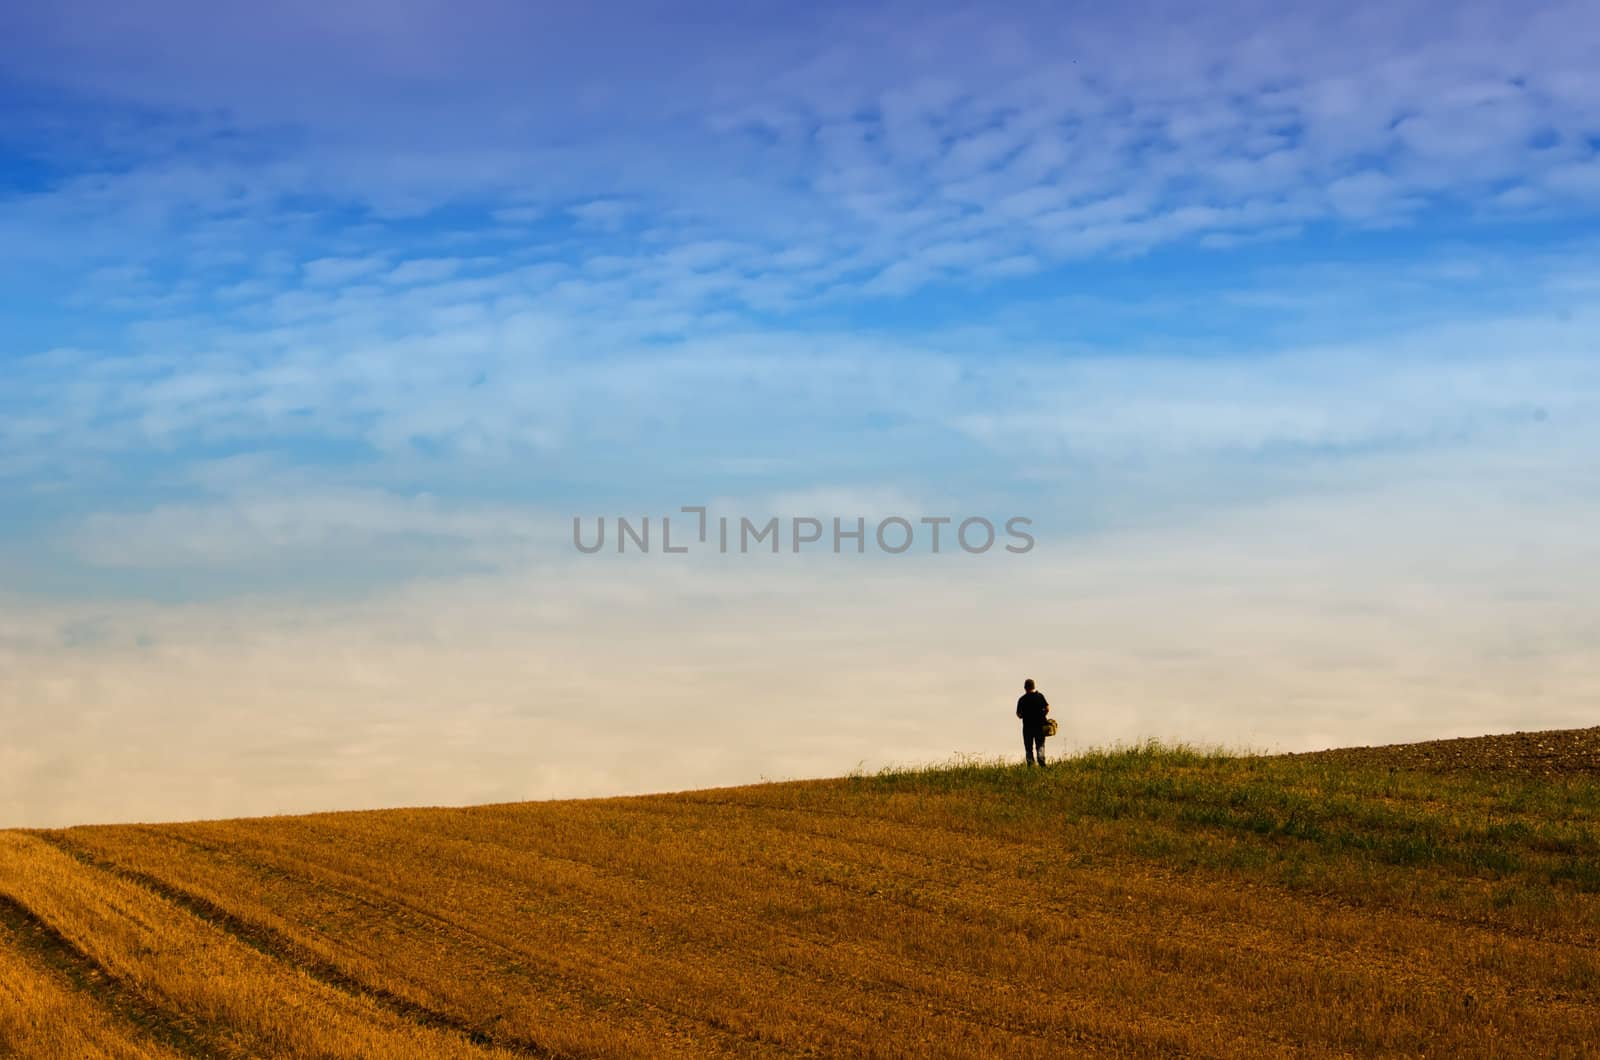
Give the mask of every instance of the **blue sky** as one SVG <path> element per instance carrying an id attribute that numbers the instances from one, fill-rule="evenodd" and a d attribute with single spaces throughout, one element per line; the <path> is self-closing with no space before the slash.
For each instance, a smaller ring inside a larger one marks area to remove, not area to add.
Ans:
<path id="1" fill-rule="evenodd" d="M 0 496 L 0 658 L 17 677 L 0 694 L 15 733 L 0 817 L 37 821 L 613 791 L 812 773 L 963 750 L 1009 754 L 1010 735 L 975 702 L 1004 699 L 1022 669 L 1075 690 L 1083 742 L 1153 734 L 1288 746 L 1581 720 L 1599 616 L 1583 527 L 1594 514 L 1600 402 L 1600 95 L 1593 5 L 974 5 L 618 5 L 571 11 L 509 3 L 150 5 L 69 2 L 0 11 Z M 752 514 L 1030 514 L 1041 546 L 1018 564 L 872 556 L 852 566 L 586 562 L 569 548 L 573 514 L 657 513 L 698 502 Z M 833 735 L 802 747 L 718 720 L 749 684 Z M 926 685 L 867 732 L 844 723 L 915 670 Z M 72 779 L 93 766 L 142 794 L 124 806 L 86 801 Z M 615 717 L 646 733 L 620 756 L 584 750 Z M 899 616 L 936 609 L 949 642 Z M 584 688 L 593 667 L 617 685 L 614 696 Z M 491 769 L 483 756 L 506 744 L 526 751 Z M 292 706 L 258 697 L 303 680 Z M 614 654 L 620 615 L 638 654 Z M 272 720 L 305 716 L 303 743 Z"/>

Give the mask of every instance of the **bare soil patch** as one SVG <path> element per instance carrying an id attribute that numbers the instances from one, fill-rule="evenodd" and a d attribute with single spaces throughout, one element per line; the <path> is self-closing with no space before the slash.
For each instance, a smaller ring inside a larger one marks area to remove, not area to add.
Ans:
<path id="1" fill-rule="evenodd" d="M 1600 775 L 1600 726 L 1581 729 L 1539 731 L 1439 740 L 1407 744 L 1341 748 L 1283 756 L 1303 760 L 1324 760 L 1339 764 L 1433 771 L 1498 771 L 1547 775 L 1571 774 Z"/>

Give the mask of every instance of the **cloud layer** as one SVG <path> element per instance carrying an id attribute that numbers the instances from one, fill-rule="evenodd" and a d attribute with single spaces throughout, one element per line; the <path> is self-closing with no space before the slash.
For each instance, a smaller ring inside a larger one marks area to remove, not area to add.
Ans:
<path id="1" fill-rule="evenodd" d="M 1599 450 L 1600 79 L 1592 71 L 1592 4 L 1126 5 L 736 5 L 537 9 L 518 3 L 277 4 L 269 17 L 215 4 L 69 2 L 0 10 L 0 307 L 0 496 L 0 724 L 19 736 L 1 753 L 0 824 L 574 794 L 741 780 L 1007 747 L 1004 701 L 1024 669 L 1067 695 L 1076 740 L 1156 735 L 1289 746 L 1578 721 L 1592 708 L 1597 600 L 1591 544 Z M 745 514 L 1026 514 L 1037 521 L 1038 555 L 965 561 L 588 562 L 569 548 L 570 516 L 658 513 L 698 502 Z"/>

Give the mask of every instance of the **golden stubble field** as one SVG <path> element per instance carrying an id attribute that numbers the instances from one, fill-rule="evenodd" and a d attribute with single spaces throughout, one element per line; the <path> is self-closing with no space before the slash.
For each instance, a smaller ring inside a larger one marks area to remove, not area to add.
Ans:
<path id="1" fill-rule="evenodd" d="M 1150 746 L 1079 756 L 1040 772 L 983 764 L 637 798 L 349 813 L 231 821 L 0 832 L 0 1051 L 27 1057 L 837 1056 L 1288 1055 L 1591 1055 L 1600 1028 L 1600 730 L 1537 735 L 1535 752 L 1510 756 L 1496 739 L 1455 743 L 1448 755 L 1385 749 L 1318 756 L 1240 757 Z"/>

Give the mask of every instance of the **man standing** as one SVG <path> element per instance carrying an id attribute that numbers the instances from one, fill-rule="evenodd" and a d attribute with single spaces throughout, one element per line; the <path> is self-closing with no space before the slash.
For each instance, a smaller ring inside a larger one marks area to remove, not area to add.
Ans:
<path id="1" fill-rule="evenodd" d="M 1045 697 L 1035 689 L 1035 682 L 1030 678 L 1024 681 L 1024 693 L 1017 702 L 1016 713 L 1023 723 L 1023 736 L 1027 765 L 1033 766 L 1036 758 L 1040 768 L 1045 766 L 1044 748 L 1045 734 L 1045 719 L 1049 712 L 1049 705 Z"/>

